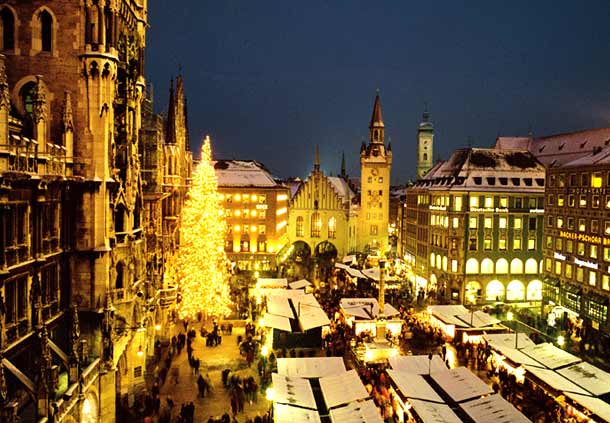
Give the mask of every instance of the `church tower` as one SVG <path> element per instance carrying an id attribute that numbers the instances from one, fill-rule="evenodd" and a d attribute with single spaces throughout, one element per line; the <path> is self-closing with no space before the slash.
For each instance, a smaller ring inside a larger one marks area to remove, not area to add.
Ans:
<path id="1" fill-rule="evenodd" d="M 434 130 L 433 125 L 429 120 L 429 113 L 426 106 L 423 113 L 422 120 L 418 127 L 418 142 L 417 153 L 416 178 L 419 179 L 423 177 L 432 167 L 433 161 L 433 146 Z"/>
<path id="2" fill-rule="evenodd" d="M 385 136 L 385 129 L 382 114 L 379 92 L 377 92 L 374 103 L 372 116 L 369 125 L 369 141 L 368 145 L 363 142 L 360 151 L 361 175 L 360 205 L 358 239 L 358 250 L 363 251 L 378 252 L 384 255 L 388 247 L 389 201 L 390 177 L 392 158 L 391 143 L 386 147 L 384 142 Z"/>

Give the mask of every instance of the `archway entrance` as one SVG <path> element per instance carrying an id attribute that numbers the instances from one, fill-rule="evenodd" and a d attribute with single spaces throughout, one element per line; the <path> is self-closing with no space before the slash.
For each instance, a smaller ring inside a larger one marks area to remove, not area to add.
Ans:
<path id="1" fill-rule="evenodd" d="M 331 275 L 338 252 L 336 247 L 331 242 L 327 241 L 323 241 L 315 247 L 315 256 L 317 267 L 318 275 L 318 279 L 322 281 L 326 281 Z"/>
<path id="2" fill-rule="evenodd" d="M 482 288 L 481 284 L 477 281 L 469 281 L 465 286 L 465 294 L 464 300 L 465 304 L 476 304 L 478 299 L 481 298 L 481 292 Z"/>

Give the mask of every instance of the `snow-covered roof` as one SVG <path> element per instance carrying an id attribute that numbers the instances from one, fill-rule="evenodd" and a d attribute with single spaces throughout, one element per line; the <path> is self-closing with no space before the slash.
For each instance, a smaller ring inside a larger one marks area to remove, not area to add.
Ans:
<path id="1" fill-rule="evenodd" d="M 345 364 L 342 357 L 312 357 L 310 358 L 277 358 L 277 365 L 278 373 L 282 375 L 305 378 L 317 378 L 340 374 L 346 372 Z"/>
<path id="2" fill-rule="evenodd" d="M 218 187 L 275 187 L 279 185 L 261 163 L 256 161 L 234 160 L 217 160 L 219 161 L 212 161 L 218 181 Z"/>
<path id="3" fill-rule="evenodd" d="M 574 393 L 567 392 L 564 394 L 590 411 L 595 415 L 603 419 L 607 422 L 610 422 L 610 404 L 598 398 L 592 397 L 587 395 L 583 395 Z"/>
<path id="4" fill-rule="evenodd" d="M 532 374 L 557 391 L 562 392 L 569 392 L 586 395 L 590 395 L 590 393 L 553 370 L 546 368 L 542 368 L 524 365 L 525 369 Z"/>
<path id="5" fill-rule="evenodd" d="M 272 377 L 274 393 L 274 401 L 277 403 L 282 403 L 312 409 L 317 409 L 317 407 L 312 389 L 309 380 L 297 377 L 291 377 L 273 373 Z"/>
<path id="6" fill-rule="evenodd" d="M 379 305 L 377 299 L 373 298 L 342 298 L 340 301 L 340 307 L 346 314 L 366 319 L 375 319 L 379 314 Z M 394 308 L 390 303 L 384 303 L 384 317 L 390 317 L 399 314 L 399 311 Z"/>
<path id="7" fill-rule="evenodd" d="M 425 187 L 432 190 L 478 191 L 508 192 L 517 189 L 524 192 L 544 193 L 545 167 L 528 150 L 503 150 L 491 148 L 467 148 L 456 150 L 449 159 L 436 165 L 422 178 L 416 182 L 415 187 Z"/>
<path id="8" fill-rule="evenodd" d="M 291 328 L 290 319 L 286 317 L 281 316 L 268 313 L 266 313 L 263 320 L 263 326 L 284 331 L 291 332 Z"/>
<path id="9" fill-rule="evenodd" d="M 465 367 L 459 367 L 450 369 L 445 372 L 438 372 L 430 374 L 432 378 L 440 387 L 453 401 L 458 402 L 493 393 L 493 390 L 477 376 Z"/>
<path id="10" fill-rule="evenodd" d="M 288 298 L 279 296 L 268 296 L 267 299 L 267 313 L 290 318 L 294 317 Z"/>
<path id="11" fill-rule="evenodd" d="M 308 294 L 293 299 L 293 303 L 298 315 L 297 317 L 299 321 L 301 329 L 304 331 L 314 328 L 330 325 L 330 321 L 324 310 L 312 294 Z"/>
<path id="12" fill-rule="evenodd" d="M 542 343 L 540 344 L 524 348 L 521 351 L 546 367 L 553 370 L 572 364 L 583 361 L 581 359 L 560 348 L 550 343 Z"/>
<path id="13" fill-rule="evenodd" d="M 286 404 L 274 403 L 273 420 L 276 423 L 293 423 L 297 422 L 308 423 L 321 423 L 321 419 L 317 410 L 314 410 L 296 407 Z"/>
<path id="14" fill-rule="evenodd" d="M 330 409 L 345 404 L 367 398 L 369 396 L 360 378 L 355 370 L 350 370 L 346 372 L 336 375 L 324 377 L 319 379 L 321 389 L 326 405 Z"/>
<path id="15" fill-rule="evenodd" d="M 335 190 L 344 202 L 351 201 L 355 196 L 355 194 L 349 185 L 346 180 L 341 177 L 333 176 L 328 176 L 327 178 Z"/>
<path id="16" fill-rule="evenodd" d="M 348 405 L 330 410 L 330 418 L 332 423 L 383 423 L 383 421 L 377 407 L 373 401 L 374 400 L 368 400 L 364 401 L 360 401 L 349 403 Z"/>
<path id="17" fill-rule="evenodd" d="M 558 373 L 597 396 L 599 396 L 610 392 L 610 374 L 586 362 L 582 362 L 565 368 L 557 370 Z"/>
<path id="18" fill-rule="evenodd" d="M 289 283 L 289 287 L 292 289 L 299 289 L 307 287 L 313 285 L 306 279 L 303 279 Z"/>
<path id="19" fill-rule="evenodd" d="M 330 325 L 330 321 L 324 310 L 312 294 L 304 294 L 302 290 L 275 290 L 283 293 L 290 293 L 290 295 L 269 295 L 267 298 L 267 311 L 264 316 L 263 322 L 264 326 L 287 331 L 291 331 L 290 319 L 297 320 L 302 331 L 306 331 L 318 327 Z"/>
<path id="20" fill-rule="evenodd" d="M 352 277 L 363 278 L 367 278 L 367 276 L 363 274 L 360 270 L 349 267 L 351 266 L 344 265 L 346 264 L 336 262 L 334 267 L 339 268 L 344 270 Z"/>
<path id="21" fill-rule="evenodd" d="M 426 381 L 422 376 L 402 371 L 399 371 L 391 369 L 387 369 L 386 371 L 394 382 L 396 386 L 403 396 L 410 399 L 416 399 L 441 403 L 445 402 L 442 399 Z"/>
<path id="22" fill-rule="evenodd" d="M 440 355 L 433 355 L 431 361 L 427 355 L 415 355 L 413 356 L 397 356 L 389 358 L 389 363 L 393 369 L 402 373 L 422 375 L 427 375 L 429 372 L 432 373 L 448 370 Z"/>
<path id="23" fill-rule="evenodd" d="M 484 312 L 479 310 L 472 312 L 462 305 L 433 305 L 429 307 L 431 315 L 447 324 L 451 324 L 461 328 L 483 328 L 490 327 L 500 322 L 500 320 Z"/>
<path id="24" fill-rule="evenodd" d="M 515 339 L 517 336 L 517 344 L 516 344 L 519 349 L 535 345 L 535 343 L 531 340 L 527 334 L 523 333 L 518 333 L 516 336 L 515 333 L 496 333 L 492 334 L 485 334 L 484 338 L 491 347 L 496 349 L 503 348 L 515 348 Z"/>
<path id="25" fill-rule="evenodd" d="M 530 423 L 532 422 L 510 403 L 497 394 L 489 396 L 461 403 L 460 406 L 472 419 L 476 423 L 487 423 L 491 422 L 498 423 Z"/>
<path id="26" fill-rule="evenodd" d="M 287 279 L 285 278 L 258 278 L 256 283 L 256 287 L 259 288 L 286 288 L 288 283 Z"/>
<path id="27" fill-rule="evenodd" d="M 418 400 L 409 400 L 413 408 L 422 421 L 428 423 L 462 423 L 462 421 L 448 405 Z"/>

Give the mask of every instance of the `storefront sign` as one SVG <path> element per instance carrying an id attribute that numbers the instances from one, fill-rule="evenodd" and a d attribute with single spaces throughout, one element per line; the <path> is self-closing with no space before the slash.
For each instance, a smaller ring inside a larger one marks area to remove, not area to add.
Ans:
<path id="1" fill-rule="evenodd" d="M 529 213 L 538 213 L 542 214 L 544 213 L 544 209 L 540 209 L 536 208 L 537 209 L 529 209 Z"/>
<path id="2" fill-rule="evenodd" d="M 559 235 L 561 236 L 559 237 L 575 240 L 587 242 L 596 243 L 598 244 L 601 243 L 601 237 L 593 235 L 564 231 L 560 231 Z"/>
<path id="3" fill-rule="evenodd" d="M 442 211 L 446 211 L 446 206 L 432 205 L 430 205 L 429 208 L 431 210 Z"/>
<path id="4" fill-rule="evenodd" d="M 472 212 L 494 213 L 508 213 L 508 209 L 506 208 L 485 208 L 471 207 L 470 210 Z"/>
<path id="5" fill-rule="evenodd" d="M 566 256 L 563 255 L 559 253 L 555 252 L 554 253 L 554 258 L 557 259 L 565 261 L 566 260 Z"/>
<path id="6" fill-rule="evenodd" d="M 268 209 L 268 205 L 266 204 L 257 204 L 256 207 L 256 209 L 261 210 L 266 210 Z"/>
<path id="7" fill-rule="evenodd" d="M 575 264 L 586 267 L 596 270 L 598 269 L 598 265 L 599 264 L 581 260 L 577 258 L 575 258 L 574 261 Z"/>

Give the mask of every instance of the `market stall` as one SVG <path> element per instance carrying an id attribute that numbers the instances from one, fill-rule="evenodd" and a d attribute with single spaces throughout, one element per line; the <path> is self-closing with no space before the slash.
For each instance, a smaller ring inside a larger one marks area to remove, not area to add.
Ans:
<path id="1" fill-rule="evenodd" d="M 365 401 L 360 401 L 349 403 L 348 405 L 330 410 L 330 418 L 332 423 L 383 423 L 383 421 L 376 406 L 372 400 L 367 400 Z"/>
<path id="2" fill-rule="evenodd" d="M 317 378 L 345 373 L 346 371 L 345 365 L 342 357 L 314 357 L 310 358 L 277 358 L 277 368 L 278 374 L 291 377 L 312 378 Z"/>
<path id="3" fill-rule="evenodd" d="M 335 407 L 356 401 L 365 399 L 369 396 L 363 384 L 355 370 L 349 370 L 347 372 L 335 375 L 323 377 L 319 379 L 320 387 L 326 406 L 329 410 Z"/>
<path id="4" fill-rule="evenodd" d="M 482 311 L 469 310 L 462 305 L 433 305 L 428 307 L 428 311 L 430 318 L 430 323 L 435 326 L 440 328 L 444 335 L 451 340 L 458 339 L 462 342 L 480 343 L 483 334 L 506 332 L 507 328 L 500 324 L 501 321 Z"/>
<path id="5" fill-rule="evenodd" d="M 457 403 L 485 395 L 493 393 L 493 390 L 477 376 L 471 372 L 467 367 L 458 367 L 442 372 L 431 373 L 431 378 L 440 388 L 443 392 L 447 394 L 452 401 Z"/>
<path id="6" fill-rule="evenodd" d="M 274 403 L 273 410 L 273 421 L 276 423 L 293 423 L 298 422 L 321 423 L 320 415 L 317 410 L 306 409 L 292 406 L 290 405 L 278 403 Z"/>
<path id="7" fill-rule="evenodd" d="M 374 298 L 342 298 L 340 301 L 340 311 L 346 322 L 354 331 L 357 336 L 364 332 L 369 332 L 373 338 L 376 336 L 376 319 L 380 317 L 378 300 Z M 390 332 L 393 336 L 398 336 L 401 331 L 403 322 L 399 317 L 399 311 L 394 308 L 391 304 L 385 303 L 383 316 L 386 320 L 386 331 Z"/>
<path id="8" fill-rule="evenodd" d="M 274 396 L 274 400 L 276 403 L 287 404 L 300 407 L 312 409 L 317 409 L 313 392 L 310 384 L 307 379 L 296 377 L 290 377 L 274 373 L 273 372 L 272 377 Z"/>
<path id="9" fill-rule="evenodd" d="M 448 371 L 447 367 L 442 359 L 439 355 L 432 355 L 431 360 L 428 355 L 415 355 L 413 356 L 398 356 L 389 358 L 389 363 L 392 369 L 406 374 L 419 375 L 423 375 L 433 373 L 433 372 Z"/>
<path id="10" fill-rule="evenodd" d="M 574 383 L 590 392 L 595 396 L 600 396 L 610 392 L 610 374 L 586 362 L 582 362 L 560 369 L 558 369 L 557 372 Z"/>
<path id="11" fill-rule="evenodd" d="M 579 357 L 575 356 L 564 350 L 550 343 L 542 343 L 521 349 L 522 352 L 543 365 L 547 368 L 552 369 L 558 369 L 572 364 L 581 362 L 582 361 Z"/>
<path id="12" fill-rule="evenodd" d="M 531 420 L 526 417 L 509 402 L 507 401 L 498 394 L 494 394 L 458 404 L 471 419 L 475 423 L 531 423 Z"/>
<path id="13" fill-rule="evenodd" d="M 413 411 L 422 423 L 461 423 L 463 422 L 451 408 L 451 407 L 445 404 L 436 403 L 418 400 L 412 400 L 411 403 Z"/>
<path id="14" fill-rule="evenodd" d="M 551 389 L 550 395 L 557 396 L 563 392 L 567 393 L 569 392 L 584 395 L 591 395 L 588 391 L 572 382 L 555 371 L 551 369 L 532 366 L 528 366 L 524 366 L 530 377 L 534 377 L 533 382 L 547 390 Z"/>
<path id="15" fill-rule="evenodd" d="M 588 414 L 594 422 L 601 423 L 603 422 L 610 423 L 610 404 L 598 398 L 586 395 L 571 393 L 564 394 L 581 409 L 588 410 Z"/>
<path id="16" fill-rule="evenodd" d="M 303 279 L 288 283 L 290 289 L 304 289 L 307 293 L 308 289 L 312 287 L 312 283 L 306 279 Z"/>

